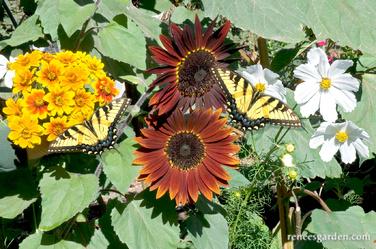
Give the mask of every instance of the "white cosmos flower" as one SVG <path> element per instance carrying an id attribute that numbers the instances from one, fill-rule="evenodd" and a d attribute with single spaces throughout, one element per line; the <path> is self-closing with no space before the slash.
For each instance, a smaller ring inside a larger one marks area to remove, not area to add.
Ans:
<path id="1" fill-rule="evenodd" d="M 369 136 L 367 132 L 362 129 L 358 127 L 351 121 L 347 121 L 342 123 L 335 123 L 323 122 L 311 138 L 309 144 L 310 147 L 315 149 L 321 146 L 321 149 L 319 153 L 322 160 L 326 162 L 329 162 L 337 152 L 339 149 L 341 156 L 342 162 L 347 163 L 351 163 L 355 161 L 357 152 L 359 156 L 364 159 L 368 158 L 369 154 L 369 150 L 366 144 L 369 142 Z"/>
<path id="2" fill-rule="evenodd" d="M 342 108 L 344 112 L 351 112 L 356 107 L 356 99 L 354 93 L 358 91 L 360 82 L 345 71 L 354 64 L 351 60 L 336 60 L 330 65 L 327 57 L 324 51 L 320 48 L 313 48 L 307 53 L 308 62 L 297 67 L 294 71 L 294 76 L 304 81 L 296 87 L 294 95 L 296 102 L 301 105 L 300 110 L 303 116 L 307 117 L 319 110 L 324 120 L 332 122 L 337 121 L 337 112 L 336 107 L 337 103 Z"/>
<path id="3" fill-rule="evenodd" d="M 255 88 L 258 91 L 276 98 L 286 103 L 285 94 L 286 96 L 286 91 L 282 83 L 279 79 L 279 75 L 275 73 L 268 69 L 263 69 L 260 64 L 256 64 L 246 68 L 246 71 L 238 71 L 244 78 L 251 82 L 251 83 Z"/>
<path id="4" fill-rule="evenodd" d="M 9 70 L 8 65 L 9 62 L 13 62 L 15 59 L 12 57 L 10 57 L 10 61 L 4 56 L 0 54 L 0 80 L 3 79 L 3 82 L 6 87 L 11 88 L 12 88 L 13 82 L 13 78 L 15 75 L 15 74 L 14 70 Z"/>

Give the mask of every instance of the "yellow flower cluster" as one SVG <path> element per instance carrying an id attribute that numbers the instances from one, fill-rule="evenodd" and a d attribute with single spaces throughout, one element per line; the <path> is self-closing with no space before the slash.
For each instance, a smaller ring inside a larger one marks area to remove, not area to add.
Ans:
<path id="1" fill-rule="evenodd" d="M 53 140 L 71 126 L 78 124 L 91 117 L 96 107 L 104 105 L 112 101 L 113 97 L 120 92 L 115 86 L 115 82 L 107 76 L 103 69 L 104 65 L 100 60 L 83 52 L 76 52 L 66 51 L 53 54 L 37 51 L 17 56 L 16 60 L 8 65 L 10 69 L 15 71 L 12 90 L 13 96 L 7 100 L 3 111 L 7 116 L 10 132 L 8 138 L 15 144 L 23 148 L 32 148 L 36 145 L 41 144 L 42 139 Z"/>

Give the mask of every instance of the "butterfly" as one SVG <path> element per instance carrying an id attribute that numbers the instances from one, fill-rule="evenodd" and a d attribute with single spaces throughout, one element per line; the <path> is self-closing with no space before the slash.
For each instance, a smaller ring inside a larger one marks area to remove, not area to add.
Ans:
<path id="1" fill-rule="evenodd" d="M 256 91 L 252 84 L 247 80 L 238 74 L 227 69 L 213 68 L 213 72 L 217 80 L 225 95 L 230 118 L 244 129 L 257 129 L 264 126 L 267 123 L 291 127 L 301 127 L 301 123 L 299 117 L 295 114 L 293 110 L 280 100 Z"/>
<path id="2" fill-rule="evenodd" d="M 127 98 L 120 98 L 113 101 L 107 105 L 97 109 L 94 113 L 90 120 L 86 120 L 82 123 L 71 127 L 55 139 L 50 145 L 48 151 L 49 153 L 70 152 L 83 152 L 89 154 L 98 154 L 102 153 L 104 149 L 112 148 L 116 141 L 117 124 L 119 123 L 121 117 L 125 112 L 130 103 L 131 100 Z"/>

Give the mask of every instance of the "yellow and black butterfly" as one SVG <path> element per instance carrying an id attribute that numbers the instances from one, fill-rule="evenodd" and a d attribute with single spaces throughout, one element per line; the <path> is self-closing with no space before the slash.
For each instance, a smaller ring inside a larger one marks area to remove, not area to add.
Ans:
<path id="1" fill-rule="evenodd" d="M 218 82 L 224 93 L 227 100 L 228 109 L 230 117 L 244 129 L 257 129 L 264 126 L 267 123 L 291 127 L 300 127 L 301 123 L 299 117 L 283 102 L 273 97 L 261 93 L 255 90 L 251 83 L 238 74 L 227 69 L 213 68 L 213 72 L 216 77 Z"/>
<path id="2" fill-rule="evenodd" d="M 90 120 L 86 120 L 81 124 L 76 125 L 68 129 L 62 134 L 56 138 L 56 140 L 51 143 L 48 150 L 49 153 L 68 152 L 82 152 L 90 154 L 97 154 L 103 152 L 104 149 L 108 148 L 112 148 L 116 140 L 117 125 L 119 122 L 121 117 L 125 112 L 130 103 L 130 99 L 124 98 L 113 100 L 111 103 L 96 110 Z"/>

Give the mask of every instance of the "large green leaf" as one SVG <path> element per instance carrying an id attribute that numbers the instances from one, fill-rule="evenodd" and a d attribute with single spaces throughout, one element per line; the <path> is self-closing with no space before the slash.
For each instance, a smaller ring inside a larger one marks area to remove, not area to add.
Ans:
<path id="1" fill-rule="evenodd" d="M 111 215 L 112 219 L 112 225 L 116 233 L 122 242 L 126 243 L 129 249 L 152 248 L 155 249 L 176 249 L 179 241 L 179 228 L 177 223 L 172 223 L 163 219 L 163 214 L 159 213 L 160 211 L 164 212 L 168 211 L 168 207 L 166 210 L 160 209 L 156 211 L 153 206 L 145 205 L 142 200 L 133 200 L 126 206 L 123 204 L 118 203 L 112 211 Z"/>
<path id="2" fill-rule="evenodd" d="M 0 123 L 0 149 L 1 153 L 0 162 L 0 172 L 9 171 L 16 169 L 14 162 L 16 158 L 15 152 L 11 146 L 11 144 L 7 138 L 9 132 L 9 128 L 3 123 Z"/>
<path id="3" fill-rule="evenodd" d="M 71 241 L 63 240 L 58 240 L 54 235 L 50 235 L 42 233 L 43 232 L 40 232 L 30 235 L 25 239 L 24 239 L 20 245 L 20 249 L 84 249 L 85 247 L 80 244 Z"/>
<path id="4" fill-rule="evenodd" d="M 33 15 L 20 24 L 9 39 L 2 41 L 0 41 L 0 50 L 2 50 L 5 46 L 9 45 L 14 47 L 25 43 L 31 41 L 35 41 L 43 36 L 42 30 L 39 24 L 37 23 L 38 17 L 37 15 Z"/>
<path id="5" fill-rule="evenodd" d="M 187 239 L 192 241 L 194 245 L 197 249 L 205 248 L 206 249 L 228 249 L 229 238 L 228 237 L 228 225 L 226 220 L 223 215 L 224 210 L 216 203 L 210 202 L 205 199 L 201 197 L 197 203 L 197 205 L 199 212 L 191 215 L 188 219 L 184 221 L 188 232 Z"/>
<path id="6" fill-rule="evenodd" d="M 78 5 L 74 0 L 39 0 L 37 9 L 36 14 L 40 16 L 41 23 L 44 29 L 44 32 L 50 34 L 53 40 L 57 40 L 58 36 L 58 26 L 61 24 L 69 38 L 75 31 L 80 30 L 85 21 L 89 19 L 93 15 L 96 8 L 94 3 L 82 6 Z"/>
<path id="7" fill-rule="evenodd" d="M 362 92 L 360 101 L 357 103 L 357 107 L 350 113 L 343 113 L 344 118 L 352 121 L 358 126 L 364 129 L 370 135 L 370 139 L 371 143 L 369 144 L 370 152 L 376 153 L 376 127 L 375 123 L 376 119 L 376 98 L 375 100 L 376 92 L 376 75 L 370 74 L 364 74 L 362 82 Z"/>
<path id="8" fill-rule="evenodd" d="M 103 153 L 103 168 L 104 172 L 108 178 L 121 193 L 126 193 L 130 185 L 138 174 L 139 167 L 133 166 L 132 163 L 134 156 L 132 152 L 135 150 L 133 138 L 127 138 L 119 144 L 118 150 L 109 150 Z"/>
<path id="9" fill-rule="evenodd" d="M 9 172 L 0 172 L 0 217 L 10 219 L 14 218 L 21 213 L 31 204 L 37 200 L 37 193 L 35 184 L 30 171 L 25 169 L 22 169 Z"/>
<path id="10" fill-rule="evenodd" d="M 237 170 L 227 167 L 226 166 L 226 171 L 230 174 L 231 178 L 229 182 L 229 187 L 231 188 L 235 188 L 249 185 L 250 183 L 250 181 L 242 174 Z"/>
<path id="11" fill-rule="evenodd" d="M 300 174 L 304 177 L 309 178 L 313 178 L 318 176 L 322 178 L 329 177 L 335 178 L 341 176 L 342 170 L 337 161 L 333 159 L 329 162 L 323 162 L 320 157 L 318 150 L 311 149 L 309 146 L 309 141 L 314 132 L 314 130 L 308 120 L 304 119 L 302 123 L 303 128 L 292 128 L 288 130 L 281 143 L 291 143 L 295 145 L 295 150 L 293 155 L 295 159 L 295 162 L 298 166 Z M 248 134 L 248 144 L 252 144 L 258 154 L 267 154 L 275 144 L 274 138 L 281 128 L 274 126 L 268 126 L 264 128 Z M 293 92 L 287 88 L 287 99 L 290 106 L 294 106 L 296 104 L 293 99 Z M 284 128 L 280 134 L 284 134 L 287 128 Z M 299 114 L 300 114 L 298 106 L 295 110 Z"/>
<path id="12" fill-rule="evenodd" d="M 329 213 L 319 209 L 314 210 L 311 216 L 312 221 L 307 226 L 306 230 L 317 235 L 317 238 L 321 237 L 322 243 L 326 248 L 335 249 L 349 249 L 360 248 L 371 249 L 376 247 L 374 241 L 376 238 L 376 213 L 372 211 L 368 213 L 364 213 L 363 209 L 359 206 L 353 206 L 345 211 L 340 211 Z M 327 236 L 332 236 L 332 239 L 331 239 Z"/>
<path id="13" fill-rule="evenodd" d="M 98 39 L 96 44 L 96 48 L 104 55 L 116 60 L 127 63 L 136 67 L 143 70 L 146 68 L 146 42 L 143 34 L 141 30 L 132 22 L 128 22 L 128 28 L 123 27 L 115 22 L 112 22 L 101 30 L 98 34 Z"/>
<path id="14" fill-rule="evenodd" d="M 129 3 L 129 0 L 113 0 L 109 1 L 100 1 L 98 5 L 97 13 L 101 14 L 104 17 L 109 21 L 112 21 L 114 17 L 120 14 L 123 14 L 127 7 Z"/>
<path id="15" fill-rule="evenodd" d="M 40 230 L 47 231 L 51 230 L 68 220 L 88 206 L 91 202 L 95 200 L 98 194 L 99 183 L 95 175 L 89 174 L 84 175 L 69 173 L 61 168 L 57 168 L 57 170 L 52 173 L 45 173 L 39 184 L 42 200 L 42 208 L 41 221 L 39 227 Z"/>
<path id="16" fill-rule="evenodd" d="M 89 244 L 87 245 L 87 249 L 91 249 L 108 248 L 109 243 L 106 238 L 103 234 L 101 230 L 100 229 L 96 229 L 94 233 L 90 240 Z"/>
<path id="17" fill-rule="evenodd" d="M 376 25 L 376 19 L 373 17 L 376 10 L 376 1 L 370 0 L 357 1 L 349 0 L 311 0 L 307 1 L 295 0 L 235 0 L 230 3 L 226 0 L 219 0 L 215 1 L 207 0 L 203 0 L 205 14 L 213 18 L 219 15 L 227 16 L 236 26 L 252 32 L 265 38 L 294 43 L 298 42 L 304 39 L 304 34 L 302 30 L 303 24 L 311 28 L 319 39 L 323 39 L 330 38 L 342 45 L 347 45 L 355 49 L 359 49 L 374 55 L 376 54 L 376 32 L 374 28 Z"/>

